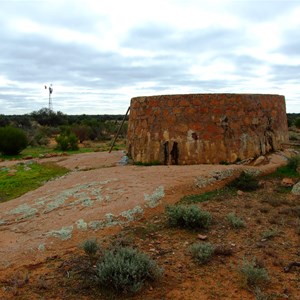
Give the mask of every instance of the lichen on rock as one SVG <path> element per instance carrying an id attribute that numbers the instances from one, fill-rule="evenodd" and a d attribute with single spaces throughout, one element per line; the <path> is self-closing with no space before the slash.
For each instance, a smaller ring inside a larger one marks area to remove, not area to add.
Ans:
<path id="1" fill-rule="evenodd" d="M 292 194 L 296 195 L 300 195 L 300 181 L 294 185 L 291 192 L 292 192 Z"/>
<path id="2" fill-rule="evenodd" d="M 144 210 L 140 207 L 142 206 L 137 205 L 132 209 L 130 209 L 121 213 L 121 216 L 125 217 L 128 221 L 132 221 L 141 219 L 143 215 Z"/>
<path id="3" fill-rule="evenodd" d="M 7 214 L 13 215 L 17 215 L 21 214 L 22 215 L 15 220 L 17 221 L 21 220 L 23 219 L 32 217 L 36 214 L 38 210 L 36 208 L 32 208 L 32 207 L 25 203 L 25 204 L 20 205 L 14 209 L 10 210 Z"/>
<path id="4" fill-rule="evenodd" d="M 66 240 L 71 238 L 72 237 L 73 225 L 70 226 L 64 227 L 63 227 L 59 230 L 54 230 L 47 233 L 48 236 L 51 236 L 56 237 L 62 240 Z"/>
<path id="5" fill-rule="evenodd" d="M 163 186 L 159 186 L 158 188 L 154 190 L 154 191 L 151 195 L 145 194 L 144 195 L 144 199 L 146 203 L 146 205 L 144 206 L 148 207 L 153 208 L 157 206 L 162 198 L 165 196 L 164 189 L 164 187 Z"/>
<path id="6" fill-rule="evenodd" d="M 76 223 L 77 227 L 77 229 L 81 230 L 85 230 L 83 231 L 87 230 L 88 226 L 88 225 L 83 219 L 79 219 Z"/>

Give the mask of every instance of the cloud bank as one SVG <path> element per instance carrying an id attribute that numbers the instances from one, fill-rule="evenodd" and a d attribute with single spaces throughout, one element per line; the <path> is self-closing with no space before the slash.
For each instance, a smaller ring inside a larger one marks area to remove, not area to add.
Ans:
<path id="1" fill-rule="evenodd" d="M 300 3 L 296 1 L 230 1 L 156 0 L 150 1 L 122 0 L 101 1 L 81 0 L 67 1 L 50 0 L 28 1 L 0 1 L 0 114 L 23 114 L 48 106 L 48 90 L 44 90 L 44 85 L 53 84 L 53 108 L 68 114 L 120 114 L 125 113 L 132 97 L 146 95 L 188 93 L 222 92 L 239 93 L 264 93 L 281 94 L 286 96 L 287 112 L 300 112 L 299 98 L 300 92 L 298 81 L 300 73 Z"/>

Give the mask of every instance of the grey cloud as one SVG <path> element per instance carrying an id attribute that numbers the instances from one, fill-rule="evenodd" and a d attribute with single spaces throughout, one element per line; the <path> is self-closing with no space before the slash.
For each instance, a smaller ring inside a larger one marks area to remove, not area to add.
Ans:
<path id="1" fill-rule="evenodd" d="M 232 30 L 221 28 L 213 28 L 198 30 L 192 30 L 181 32 L 173 31 L 166 27 L 164 28 L 157 25 L 148 24 L 144 27 L 140 28 L 136 28 L 130 32 L 126 39 L 123 41 L 122 46 L 131 48 L 157 51 L 155 50 L 164 51 L 170 51 L 174 53 L 181 52 L 194 54 L 203 51 L 209 51 L 213 52 L 217 51 L 221 48 L 225 50 L 232 49 L 241 44 L 248 43 L 242 31 L 238 30 Z"/>
<path id="2" fill-rule="evenodd" d="M 246 20 L 257 22 L 263 22 L 271 20 L 274 21 L 274 19 L 290 12 L 295 8 L 299 7 L 299 2 L 292 0 L 284 0 L 286 1 L 276 0 L 271 1 L 269 0 L 262 0 L 260 1 L 233 1 L 227 4 L 227 8 L 228 10 Z"/>
<path id="3" fill-rule="evenodd" d="M 280 49 L 275 49 L 278 51 L 286 55 L 287 56 L 294 56 L 292 57 L 298 56 L 299 58 L 300 54 L 300 33 L 298 29 L 297 27 L 297 29 L 289 30 L 284 31 L 284 34 L 283 39 L 284 37 L 283 44 L 278 48 Z"/>
<path id="4" fill-rule="evenodd" d="M 238 91 L 243 84 L 255 76 L 259 67 L 266 65 L 272 69 L 269 78 L 276 88 L 288 83 L 295 83 L 300 74 L 299 65 L 286 65 L 270 64 L 257 57 L 239 52 L 240 47 L 245 48 L 255 43 L 255 37 L 247 37 L 241 28 L 231 29 L 216 27 L 199 30 L 179 31 L 172 27 L 153 22 L 134 27 L 120 42 L 121 48 L 151 52 L 151 56 L 125 56 L 115 51 L 102 51 L 77 41 L 67 42 L 59 41 L 52 37 L 52 31 L 39 34 L 20 34 L 7 27 L 6 22 L 11 16 L 23 16 L 45 25 L 72 29 L 81 33 L 93 33 L 98 25 L 108 29 L 109 23 L 108 16 L 104 17 L 82 6 L 83 1 L 38 1 L 25 1 L 15 9 L 14 1 L 0 1 L 0 74 L 15 84 L 0 88 L 0 106 L 7 110 L 32 111 L 47 105 L 47 92 L 42 99 L 37 98 L 41 91 L 33 91 L 23 86 L 30 83 L 40 84 L 42 89 L 44 84 L 54 83 L 54 109 L 74 113 L 105 109 L 105 112 L 117 111 L 129 104 L 129 97 L 152 93 L 177 93 L 180 88 L 196 92 Z M 271 20 L 283 13 L 289 12 L 296 4 L 289 1 L 283 6 L 276 3 L 271 5 L 265 1 L 259 2 L 255 6 L 234 1 L 234 9 L 240 17 L 250 21 Z M 235 66 L 235 80 L 228 79 L 224 74 L 224 79 L 205 79 L 189 72 L 198 62 L 198 68 L 208 67 L 212 64 L 216 65 L 218 61 L 226 61 Z M 285 33 L 283 46 L 273 51 L 288 56 L 299 56 L 300 45 L 297 41 L 300 37 L 297 29 Z M 138 94 L 130 96 L 115 92 L 120 88 L 131 88 Z M 59 93 L 56 89 L 57 84 L 68 87 L 69 92 Z M 151 81 L 156 83 L 150 88 L 142 83 Z M 202 55 L 207 59 L 199 64 L 198 59 Z"/>
<path id="5" fill-rule="evenodd" d="M 283 83 L 281 84 L 289 83 L 293 83 L 298 84 L 300 76 L 300 65 L 292 65 L 294 66 L 288 65 L 273 65 L 272 68 L 272 74 L 271 74 L 273 82 L 278 84 Z"/>
<path id="6" fill-rule="evenodd" d="M 18 18 L 27 19 L 42 25 L 59 27 L 64 28 L 69 28 L 76 31 L 77 30 L 85 32 L 90 32 L 94 30 L 97 23 L 94 20 L 104 24 L 108 22 L 108 16 L 100 15 L 95 11 L 88 9 L 88 5 L 86 5 L 85 1 L 58 0 L 53 0 L 49 1 L 45 0 L 38 0 L 36 1 L 0 1 L 0 15 L 2 20 L 7 20 L 13 18 L 11 17 Z M 51 34 L 51 31 L 43 33 L 46 35 Z"/>

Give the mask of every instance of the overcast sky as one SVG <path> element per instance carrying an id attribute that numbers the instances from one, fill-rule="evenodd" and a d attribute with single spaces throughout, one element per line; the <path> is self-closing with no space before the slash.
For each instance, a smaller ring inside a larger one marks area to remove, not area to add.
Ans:
<path id="1" fill-rule="evenodd" d="M 278 0 L 145 0 L 0 0 L 0 114 L 19 114 L 28 113 L 48 106 L 48 90 L 43 87 L 53 83 L 52 101 L 54 110 L 69 114 L 125 114 L 132 97 L 148 95 L 188 93 L 268 93 L 285 95 L 288 112 L 300 112 L 300 1 Z"/>

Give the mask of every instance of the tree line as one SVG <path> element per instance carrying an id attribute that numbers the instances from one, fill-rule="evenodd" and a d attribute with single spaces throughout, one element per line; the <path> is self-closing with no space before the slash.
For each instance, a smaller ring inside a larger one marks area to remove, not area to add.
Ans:
<path id="1" fill-rule="evenodd" d="M 50 139 L 54 137 L 62 150 L 68 150 L 76 148 L 79 142 L 81 143 L 87 140 L 100 141 L 110 140 L 114 136 L 124 117 L 123 115 L 68 115 L 59 111 L 57 112 L 50 110 L 46 107 L 28 114 L 20 115 L 0 115 L 0 133 L 4 134 L 5 128 L 10 128 L 8 131 L 10 138 L 9 144 L 13 141 L 11 127 L 23 132 L 26 136 L 27 144 L 33 146 L 45 146 L 49 143 Z M 125 138 L 127 131 L 127 119 L 120 132 L 120 138 Z"/>

